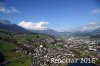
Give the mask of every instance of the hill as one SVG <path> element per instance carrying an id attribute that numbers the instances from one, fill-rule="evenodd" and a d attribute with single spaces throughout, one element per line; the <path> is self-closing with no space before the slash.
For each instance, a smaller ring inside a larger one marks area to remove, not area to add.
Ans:
<path id="1" fill-rule="evenodd" d="M 28 32 L 28 31 L 21 27 L 15 24 L 13 24 L 9 21 L 5 20 L 0 20 L 0 30 L 5 30 L 15 32 Z"/>

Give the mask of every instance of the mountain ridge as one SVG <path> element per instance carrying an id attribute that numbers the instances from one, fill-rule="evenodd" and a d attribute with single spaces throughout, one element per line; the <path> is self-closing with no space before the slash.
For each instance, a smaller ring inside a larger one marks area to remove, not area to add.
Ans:
<path id="1" fill-rule="evenodd" d="M 94 30 L 90 31 L 83 31 L 69 32 L 65 31 L 67 32 L 58 32 L 52 29 L 42 30 L 27 30 L 21 27 L 16 24 L 12 24 L 10 21 L 6 20 L 0 20 L 0 30 L 6 30 L 16 32 L 29 32 L 38 33 L 42 33 L 52 35 L 84 35 L 82 36 L 92 34 L 100 33 L 100 27 Z"/>
<path id="2" fill-rule="evenodd" d="M 9 21 L 5 20 L 0 20 L 0 29 L 2 30 L 6 30 L 14 32 L 28 32 L 28 31 L 21 27 L 15 24 L 13 24 Z"/>

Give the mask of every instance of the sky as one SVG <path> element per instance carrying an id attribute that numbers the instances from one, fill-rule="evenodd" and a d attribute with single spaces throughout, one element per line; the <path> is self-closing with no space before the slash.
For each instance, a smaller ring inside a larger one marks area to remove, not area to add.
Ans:
<path id="1" fill-rule="evenodd" d="M 82 30 L 93 29 L 95 24 L 95 27 L 99 26 L 96 24 L 100 23 L 100 0 L 0 0 L 0 19 L 5 19 L 11 21 L 13 23 L 17 24 L 22 27 L 26 29 L 35 30 L 45 30 L 49 28 L 50 29 L 51 29 L 62 32 L 63 31 L 72 31 L 72 30 L 81 26 L 82 26 L 84 27 L 81 27 Z M 89 25 L 88 28 L 87 25 Z M 85 25 L 86 25 L 85 27 L 84 25 Z"/>

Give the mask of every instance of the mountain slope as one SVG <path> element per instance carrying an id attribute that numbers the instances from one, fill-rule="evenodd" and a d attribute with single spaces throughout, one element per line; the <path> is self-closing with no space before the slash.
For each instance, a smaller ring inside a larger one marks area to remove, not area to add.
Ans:
<path id="1" fill-rule="evenodd" d="M 77 31 L 71 34 L 71 35 L 76 36 L 94 36 L 98 37 L 96 36 L 100 37 L 100 27 L 96 29 L 91 31 Z"/>
<path id="2" fill-rule="evenodd" d="M 10 22 L 6 20 L 0 20 L 0 30 L 5 30 L 15 32 L 28 32 L 28 31 L 21 27 L 15 24 L 13 24 Z"/>
<path id="3" fill-rule="evenodd" d="M 92 32 L 96 33 L 100 33 L 100 27 L 98 28 Z"/>
<path id="4" fill-rule="evenodd" d="M 32 32 L 39 33 L 43 33 L 51 35 L 68 35 L 72 33 L 70 32 L 58 32 L 54 30 L 50 29 L 46 29 L 48 30 L 32 30 Z"/>
<path id="5" fill-rule="evenodd" d="M 43 33 L 51 35 L 58 35 L 58 32 L 55 31 L 51 29 L 47 29 L 49 30 L 32 30 L 32 32 L 41 33 Z"/>

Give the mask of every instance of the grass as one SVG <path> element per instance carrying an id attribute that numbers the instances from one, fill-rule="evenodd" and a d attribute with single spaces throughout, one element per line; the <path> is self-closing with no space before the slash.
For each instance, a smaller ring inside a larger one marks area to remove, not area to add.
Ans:
<path id="1" fill-rule="evenodd" d="M 5 65 L 8 66 L 30 66 L 31 61 L 30 56 L 25 56 L 27 55 L 22 54 L 21 50 L 17 51 L 19 52 L 17 53 L 13 51 L 12 51 L 16 46 L 13 44 L 6 41 L 0 41 L 0 51 L 5 57 L 6 61 L 8 61 L 10 62 Z"/>
<path id="2" fill-rule="evenodd" d="M 16 47 L 14 44 L 4 41 L 0 41 L 0 52 L 3 53 L 7 61 L 8 60 L 14 58 L 14 55 L 15 53 L 11 51 Z"/>
<path id="3" fill-rule="evenodd" d="M 5 66 L 30 66 L 31 62 L 31 60 L 30 56 L 26 56 L 15 60 L 11 62 L 6 64 Z"/>
<path id="4" fill-rule="evenodd" d="M 10 42 L 3 40 L 5 41 L 1 40 L 0 41 L 0 51 L 4 56 L 6 61 L 10 61 L 9 62 L 8 64 L 7 62 L 5 66 L 30 66 L 31 62 L 31 57 L 27 55 L 24 55 L 21 50 L 20 51 L 19 49 L 17 54 L 14 50 L 16 47 L 16 45 Z M 17 40 L 18 42 L 21 41 L 25 42 L 30 41 L 35 39 L 48 38 L 50 37 L 46 35 L 36 34 L 30 34 L 32 35 L 28 34 L 30 35 L 22 35 L 24 36 L 18 35 L 13 35 L 13 39 Z M 7 37 L 7 34 L 3 33 L 0 32 L 0 37 L 5 38 Z M 17 37 L 14 37 L 15 36 Z"/>

